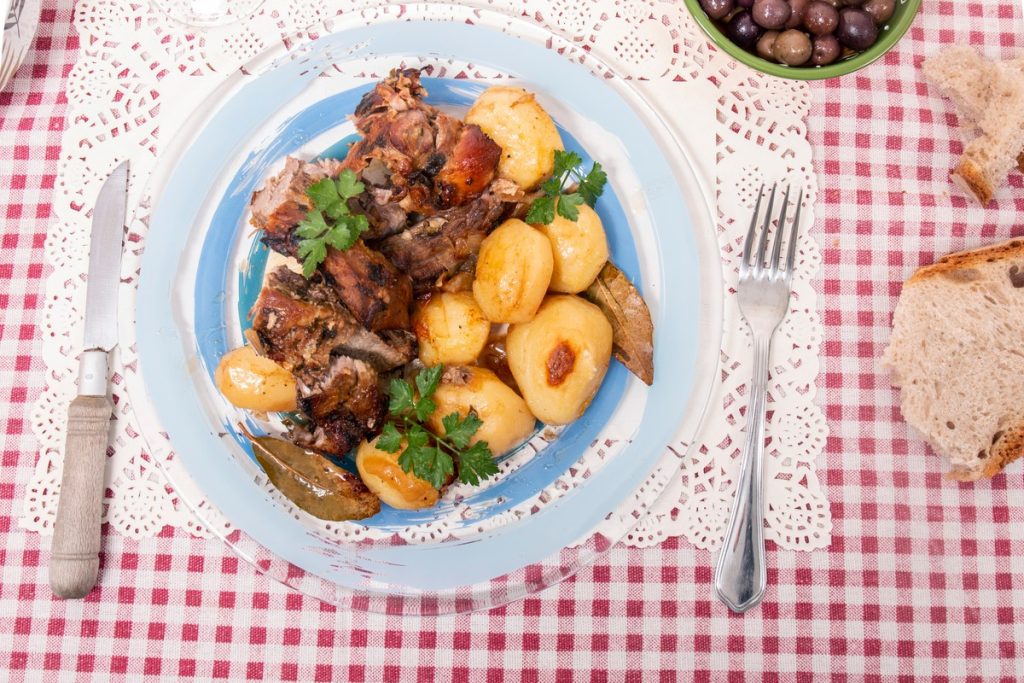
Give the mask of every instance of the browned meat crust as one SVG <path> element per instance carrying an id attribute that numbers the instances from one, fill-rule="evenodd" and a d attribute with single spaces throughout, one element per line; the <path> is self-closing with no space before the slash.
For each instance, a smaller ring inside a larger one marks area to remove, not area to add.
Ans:
<path id="1" fill-rule="evenodd" d="M 338 301 L 334 291 L 318 281 L 309 281 L 284 267 L 271 273 L 251 313 L 253 327 L 264 353 L 296 377 L 299 405 L 311 420 L 309 427 L 293 434 L 298 443 L 339 455 L 347 452 L 363 438 L 379 429 L 386 411 L 386 400 L 379 386 L 379 373 L 407 364 L 416 355 L 410 333 L 388 332 L 388 340 L 363 328 Z"/>
<path id="2" fill-rule="evenodd" d="M 504 218 L 511 207 L 503 198 L 492 192 L 487 192 L 479 198 L 463 206 L 453 208 L 422 220 L 405 231 L 381 241 L 378 248 L 397 266 L 405 272 L 417 283 L 432 282 L 440 276 L 451 273 L 465 260 L 476 254 L 484 237 Z"/>
<path id="3" fill-rule="evenodd" d="M 412 287 L 409 277 L 396 268 L 384 255 L 366 246 L 361 240 L 344 252 L 328 246 L 326 259 L 318 269 L 326 281 L 335 289 L 337 296 L 359 322 L 370 330 L 409 329 L 409 310 L 412 294 Z M 296 256 L 299 241 L 293 230 L 285 233 L 266 232 L 261 240 L 270 248 L 288 256 Z"/>
<path id="4" fill-rule="evenodd" d="M 307 214 L 312 207 L 306 192 L 311 185 L 326 177 L 335 177 L 342 172 L 341 162 L 331 159 L 327 159 L 316 162 L 306 162 L 293 157 L 287 157 L 284 169 L 277 175 L 269 179 L 263 188 L 254 192 L 251 201 L 251 223 L 258 228 L 272 234 L 289 234 Z"/>
<path id="5" fill-rule="evenodd" d="M 365 95 L 355 110 L 354 121 L 363 138 L 350 149 L 342 165 L 360 173 L 377 159 L 387 168 L 388 203 L 395 203 L 408 213 L 426 216 L 463 204 L 478 197 L 494 178 L 502 149 L 477 127 L 449 116 L 422 101 L 426 92 L 420 83 L 418 70 L 409 69 L 394 71 Z"/>
<path id="6" fill-rule="evenodd" d="M 412 287 L 409 277 L 400 271 L 380 253 L 369 248 L 361 241 L 345 251 L 329 248 L 322 269 L 344 303 L 357 319 L 370 330 L 408 329 L 410 325 L 409 310 L 412 294 Z"/>

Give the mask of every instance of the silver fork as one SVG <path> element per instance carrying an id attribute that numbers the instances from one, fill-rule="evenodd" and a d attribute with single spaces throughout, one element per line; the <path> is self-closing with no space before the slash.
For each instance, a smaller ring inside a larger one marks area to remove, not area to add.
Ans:
<path id="1" fill-rule="evenodd" d="M 753 336 L 754 361 L 747 416 L 746 438 L 739 482 L 724 545 L 716 567 L 715 592 L 734 612 L 745 612 L 758 604 L 764 596 L 767 582 L 763 529 L 763 491 L 764 427 L 769 358 L 772 336 L 787 313 L 794 267 L 803 191 L 798 197 L 792 225 L 788 237 L 788 248 L 784 264 L 781 259 L 790 191 L 787 186 L 777 221 L 777 229 L 771 231 L 777 184 L 772 187 L 758 237 L 759 215 L 766 188 L 762 184 L 746 238 L 741 259 L 737 292 L 740 309 Z M 769 241 L 773 242 L 769 260 L 766 256 Z M 757 253 L 751 253 L 757 236 Z"/>

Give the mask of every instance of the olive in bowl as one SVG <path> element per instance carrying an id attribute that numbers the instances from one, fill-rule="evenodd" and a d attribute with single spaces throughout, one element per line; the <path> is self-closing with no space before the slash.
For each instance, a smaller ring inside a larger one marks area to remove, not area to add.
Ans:
<path id="1" fill-rule="evenodd" d="M 683 0 L 698 23 L 716 45 L 738 60 L 765 73 L 793 79 L 818 79 L 844 75 L 870 64 L 895 45 L 912 23 L 921 0 Z"/>

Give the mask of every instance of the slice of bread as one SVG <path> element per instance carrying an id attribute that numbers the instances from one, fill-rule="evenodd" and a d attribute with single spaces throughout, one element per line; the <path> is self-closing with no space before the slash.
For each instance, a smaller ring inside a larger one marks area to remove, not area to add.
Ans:
<path id="1" fill-rule="evenodd" d="M 994 476 L 1012 461 L 1024 455 L 1024 403 L 1021 399 L 1021 383 L 1024 378 L 1024 238 L 946 256 L 934 264 L 920 268 L 904 285 L 894 316 L 892 337 L 881 363 L 892 370 L 892 384 L 901 389 L 901 408 L 904 418 L 951 462 L 950 479 L 970 480 Z"/>
<path id="2" fill-rule="evenodd" d="M 960 161 L 951 174 L 954 182 L 983 205 L 988 203 L 1013 167 L 1024 169 L 1024 75 L 1021 59 L 1004 62 L 988 61 L 970 47 L 953 46 L 925 60 L 923 70 L 926 77 L 951 100 L 957 111 L 962 126 L 978 129 L 980 134 L 968 143 Z"/>

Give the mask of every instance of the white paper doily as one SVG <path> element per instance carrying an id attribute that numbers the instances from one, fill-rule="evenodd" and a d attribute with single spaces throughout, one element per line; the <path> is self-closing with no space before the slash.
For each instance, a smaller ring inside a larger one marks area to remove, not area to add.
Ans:
<path id="1" fill-rule="evenodd" d="M 60 479 L 67 405 L 73 396 L 81 336 L 91 204 L 106 174 L 123 159 L 132 159 L 133 182 L 130 201 L 137 209 L 126 242 L 126 264 L 138 262 L 149 206 L 141 186 L 192 106 L 269 45 L 305 40 L 304 26 L 328 31 L 345 22 L 371 23 L 415 11 L 437 19 L 472 14 L 474 4 L 402 7 L 323 0 L 268 0 L 254 17 L 235 25 L 193 34 L 143 4 L 117 0 L 78 0 L 75 17 L 83 48 L 68 80 L 69 126 L 64 135 L 54 210 L 55 222 L 46 241 L 46 255 L 54 270 L 48 279 L 43 351 L 49 384 L 33 408 L 32 425 L 40 444 L 39 462 L 23 502 L 22 527 L 51 534 Z M 712 93 L 703 107 L 715 107 L 713 136 L 697 163 L 706 170 L 705 186 L 714 189 L 726 295 L 720 375 L 695 447 L 678 442 L 667 453 L 646 486 L 668 482 L 665 491 L 643 519 L 613 514 L 606 521 L 606 535 L 615 539 L 629 528 L 628 544 L 652 546 L 671 536 L 683 536 L 702 549 L 719 545 L 728 519 L 743 436 L 751 342 L 735 305 L 736 257 L 757 188 L 763 180 L 786 179 L 804 189 L 811 210 L 818 193 L 804 123 L 810 104 L 807 84 L 756 74 L 709 47 L 681 2 L 593 0 L 502 0 L 478 5 L 482 9 L 528 18 L 569 42 L 582 62 L 592 52 L 622 75 L 643 80 L 642 89 L 681 136 L 693 119 L 671 117 L 687 84 L 701 84 L 695 92 Z M 828 434 L 824 416 L 814 400 L 822 331 L 812 280 L 820 264 L 819 248 L 808 235 L 814 212 L 807 209 L 790 315 L 779 331 L 772 360 L 766 472 L 767 536 L 783 548 L 809 550 L 829 545 L 832 519 L 814 467 Z M 166 484 L 157 467 L 168 469 L 186 499 L 203 500 L 169 452 L 150 452 L 125 393 L 125 377 L 136 372 L 134 350 L 127 344 L 112 357 L 115 414 L 104 519 L 121 533 L 136 538 L 153 536 L 168 524 L 204 537 L 211 535 Z M 229 525 L 207 503 L 199 503 L 207 520 L 225 530 Z M 410 530 L 410 541 L 426 541 L 431 530 Z M 134 271 L 127 268 L 123 286 L 135 287 Z M 160 434 L 147 434 L 151 443 L 161 443 Z M 567 487 L 581 470 L 565 476 Z"/>

